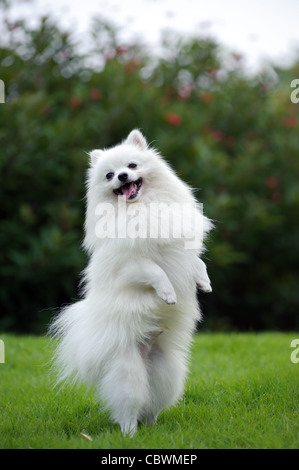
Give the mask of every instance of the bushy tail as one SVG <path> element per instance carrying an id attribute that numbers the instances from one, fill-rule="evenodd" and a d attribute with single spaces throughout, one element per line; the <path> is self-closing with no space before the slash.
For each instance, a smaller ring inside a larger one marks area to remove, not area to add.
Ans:
<path id="1" fill-rule="evenodd" d="M 78 358 L 80 355 L 79 349 L 81 340 L 78 336 L 80 329 L 78 326 L 78 320 L 83 315 L 84 301 L 79 301 L 62 309 L 51 324 L 48 330 L 48 334 L 53 341 L 54 353 L 52 363 L 52 368 L 57 378 L 56 385 L 66 381 L 69 382 L 76 382 L 78 379 Z"/>

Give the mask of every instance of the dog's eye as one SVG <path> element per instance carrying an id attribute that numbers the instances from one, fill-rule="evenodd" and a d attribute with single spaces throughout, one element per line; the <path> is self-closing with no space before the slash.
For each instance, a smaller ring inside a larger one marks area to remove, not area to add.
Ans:
<path id="1" fill-rule="evenodd" d="M 129 168 L 133 169 L 137 167 L 137 164 L 135 163 L 131 163 L 128 165 L 128 169 Z"/>
<path id="2" fill-rule="evenodd" d="M 106 175 L 107 180 L 109 180 L 113 178 L 114 174 L 113 172 L 108 172 Z"/>

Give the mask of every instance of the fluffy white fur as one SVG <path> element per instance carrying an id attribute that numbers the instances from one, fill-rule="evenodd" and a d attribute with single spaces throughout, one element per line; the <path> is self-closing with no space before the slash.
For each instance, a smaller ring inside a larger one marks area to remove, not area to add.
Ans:
<path id="1" fill-rule="evenodd" d="M 122 144 L 107 150 L 93 150 L 90 155 L 91 162 L 87 182 L 87 205 L 84 246 L 91 258 L 84 274 L 84 292 L 82 300 L 63 309 L 51 326 L 51 334 L 60 339 L 56 354 L 56 360 L 61 380 L 72 378 L 95 386 L 102 401 L 110 411 L 113 421 L 119 424 L 123 434 L 134 435 L 139 420 L 151 424 L 155 422 L 160 411 L 176 402 L 182 396 L 187 370 L 188 355 L 195 325 L 201 317 L 196 295 L 196 283 L 203 291 L 211 291 L 210 284 L 205 265 L 198 257 L 203 250 L 202 246 L 186 250 L 183 238 L 98 238 L 96 234 L 96 206 L 101 202 L 111 203 L 115 209 L 116 219 L 122 216 L 118 203 L 123 196 L 114 194 L 113 189 L 120 187 L 119 174 L 126 172 L 130 182 L 142 177 L 142 186 L 134 199 L 127 199 L 123 205 L 125 208 L 140 202 L 146 207 L 153 202 L 163 202 L 169 205 L 175 202 L 192 206 L 203 225 L 203 236 L 207 234 L 213 225 L 203 216 L 189 187 L 181 181 L 157 152 L 148 146 L 144 136 L 135 129 Z M 127 168 L 131 162 L 136 164 L 136 168 Z M 113 173 L 113 177 L 107 180 L 106 173 Z M 157 223 L 161 221 L 157 215 Z"/>

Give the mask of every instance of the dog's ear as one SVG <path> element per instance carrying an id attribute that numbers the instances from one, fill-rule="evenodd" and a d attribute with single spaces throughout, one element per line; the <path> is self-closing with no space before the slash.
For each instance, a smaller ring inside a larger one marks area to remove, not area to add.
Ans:
<path id="1" fill-rule="evenodd" d="M 141 150 L 145 150 L 147 147 L 147 142 L 145 138 L 141 132 L 137 129 L 133 130 L 132 130 L 130 134 L 128 136 L 125 142 L 126 144 L 130 144 L 135 146 L 139 148 Z"/>
<path id="2" fill-rule="evenodd" d="M 90 166 L 95 166 L 97 162 L 100 157 L 104 152 L 101 150 L 97 149 L 90 152 L 89 151 L 90 162 Z"/>

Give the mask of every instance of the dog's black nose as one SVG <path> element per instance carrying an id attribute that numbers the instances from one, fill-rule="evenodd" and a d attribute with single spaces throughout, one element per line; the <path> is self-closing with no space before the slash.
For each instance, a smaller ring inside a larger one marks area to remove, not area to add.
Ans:
<path id="1" fill-rule="evenodd" d="M 128 178 L 128 174 L 124 172 L 125 173 L 121 173 L 118 175 L 118 179 L 122 182 L 126 182 Z"/>

